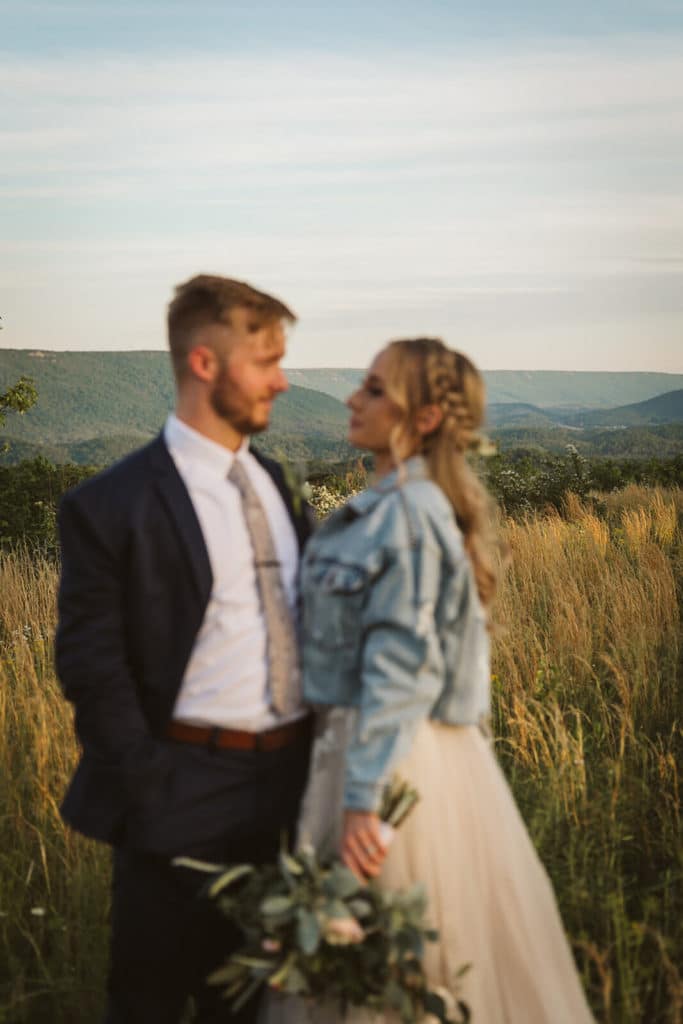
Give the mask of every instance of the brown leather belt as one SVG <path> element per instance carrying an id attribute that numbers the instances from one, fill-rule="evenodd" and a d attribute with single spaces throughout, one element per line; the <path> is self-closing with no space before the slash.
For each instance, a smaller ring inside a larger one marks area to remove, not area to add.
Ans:
<path id="1" fill-rule="evenodd" d="M 166 730 L 166 737 L 176 741 L 204 746 L 210 749 L 227 749 L 247 751 L 270 751 L 282 748 L 309 734 L 311 727 L 311 715 L 299 719 L 260 733 L 216 727 L 194 725 L 180 721 L 171 721 Z"/>

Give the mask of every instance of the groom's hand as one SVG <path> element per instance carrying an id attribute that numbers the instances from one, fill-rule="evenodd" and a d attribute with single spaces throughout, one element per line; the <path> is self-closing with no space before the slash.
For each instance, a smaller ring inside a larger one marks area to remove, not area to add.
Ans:
<path id="1" fill-rule="evenodd" d="M 376 813 L 347 809 L 344 813 L 344 821 L 341 848 L 341 856 L 345 865 L 363 880 L 377 876 L 380 871 L 387 852 L 380 837 L 379 818 Z"/>

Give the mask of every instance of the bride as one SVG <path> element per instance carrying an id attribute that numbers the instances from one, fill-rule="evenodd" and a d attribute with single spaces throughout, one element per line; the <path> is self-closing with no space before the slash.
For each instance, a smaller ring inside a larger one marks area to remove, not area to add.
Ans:
<path id="1" fill-rule="evenodd" d="M 340 852 L 346 864 L 361 877 L 378 876 L 382 886 L 400 888 L 422 881 L 427 891 L 430 922 L 440 933 L 424 959 L 430 986 L 453 990 L 460 967 L 472 965 L 458 983 L 458 994 L 469 1004 L 475 1024 L 583 1024 L 592 1021 L 550 886 L 483 728 L 489 709 L 489 615 L 496 587 L 496 564 L 492 554 L 487 495 L 465 460 L 484 415 L 484 386 L 479 372 L 465 356 L 430 338 L 392 342 L 375 358 L 360 388 L 349 398 L 351 444 L 374 453 L 376 483 L 326 519 L 307 547 L 302 570 L 304 687 L 307 701 L 320 709 L 320 722 L 300 824 L 299 841 L 312 841 L 322 854 Z M 383 847 L 377 811 L 384 783 L 396 769 L 420 792 L 421 801 L 388 850 Z M 334 1024 L 342 1019 L 338 1010 L 268 993 L 262 1012 L 262 1024 Z M 345 1018 L 354 1024 L 370 1019 L 356 1010 Z"/>

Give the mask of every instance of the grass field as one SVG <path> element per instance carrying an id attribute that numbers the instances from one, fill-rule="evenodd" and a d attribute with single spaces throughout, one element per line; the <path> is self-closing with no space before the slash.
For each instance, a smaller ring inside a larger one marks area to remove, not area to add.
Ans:
<path id="1" fill-rule="evenodd" d="M 683 585 L 683 494 L 630 487 L 588 508 L 570 500 L 565 516 L 549 515 L 504 525 L 513 558 L 500 595 L 494 665 L 494 726 L 500 756 L 539 851 L 550 872 L 596 1017 L 607 1024 L 680 1024 L 683 1020 L 683 848 L 679 780 L 683 764 L 683 712 L 680 617 Z M 5 553 L 0 561 L 0 1022 L 91 1024 L 101 1011 L 108 905 L 108 851 L 63 830 L 57 807 L 76 755 L 70 713 L 60 695 L 51 662 L 56 572 L 48 562 Z"/>

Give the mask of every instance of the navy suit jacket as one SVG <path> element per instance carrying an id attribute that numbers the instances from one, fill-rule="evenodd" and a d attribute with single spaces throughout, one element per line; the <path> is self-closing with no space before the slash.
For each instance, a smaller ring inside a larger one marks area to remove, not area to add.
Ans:
<path id="1" fill-rule="evenodd" d="M 123 838 L 127 815 L 153 800 L 168 770 L 169 749 L 162 739 L 210 596 L 213 577 L 204 539 L 189 495 L 161 435 L 153 442 L 66 494 L 60 504 L 59 523 L 62 558 L 56 650 L 57 672 L 67 698 L 74 704 L 76 729 L 83 753 L 61 809 L 69 824 L 91 837 L 115 843 Z M 310 533 L 310 510 L 304 506 L 296 515 L 281 466 L 253 451 L 275 482 L 290 513 L 301 547 Z"/>

